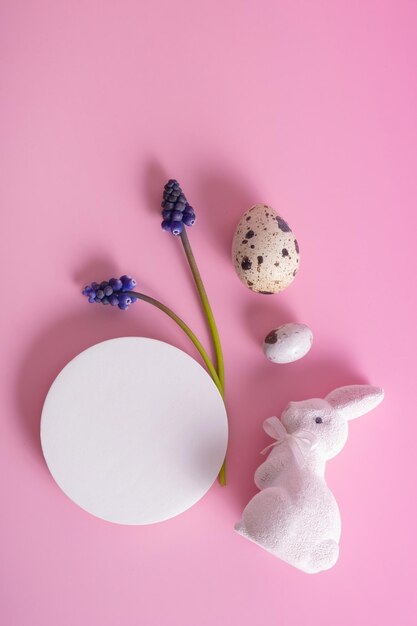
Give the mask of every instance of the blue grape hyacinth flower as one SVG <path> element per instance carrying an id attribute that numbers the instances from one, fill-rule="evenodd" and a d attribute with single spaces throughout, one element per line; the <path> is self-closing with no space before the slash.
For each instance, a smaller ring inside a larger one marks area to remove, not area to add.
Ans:
<path id="1" fill-rule="evenodd" d="M 90 303 L 100 303 L 106 305 L 117 306 L 122 310 L 128 309 L 130 305 L 136 302 L 137 298 L 125 293 L 132 291 L 136 285 L 136 280 L 129 276 L 123 275 L 118 279 L 112 278 L 108 281 L 104 281 L 100 283 L 94 282 L 84 288 L 82 294 L 87 297 Z"/>
<path id="2" fill-rule="evenodd" d="M 164 187 L 163 198 L 161 205 L 162 207 L 162 214 L 163 220 L 161 226 L 163 230 L 170 232 L 176 236 L 181 234 L 185 225 L 189 227 L 193 226 L 196 220 L 195 212 L 188 202 L 177 180 L 171 178 Z"/>

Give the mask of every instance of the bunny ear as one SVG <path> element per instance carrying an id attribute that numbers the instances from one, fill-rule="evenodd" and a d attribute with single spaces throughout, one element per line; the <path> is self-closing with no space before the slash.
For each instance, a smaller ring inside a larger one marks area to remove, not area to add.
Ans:
<path id="1" fill-rule="evenodd" d="M 384 391 L 380 388 L 368 385 L 351 385 L 338 388 L 333 391 L 326 396 L 326 400 L 331 404 L 333 408 L 348 420 L 354 419 L 365 414 L 377 406 L 382 400 L 384 396 Z"/>

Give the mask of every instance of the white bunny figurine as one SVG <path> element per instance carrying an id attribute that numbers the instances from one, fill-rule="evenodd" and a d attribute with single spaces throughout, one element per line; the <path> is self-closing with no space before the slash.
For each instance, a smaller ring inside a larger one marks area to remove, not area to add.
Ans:
<path id="1" fill-rule="evenodd" d="M 382 389 L 366 385 L 354 385 L 338 388 L 322 399 L 313 399 L 289 403 L 279 419 L 273 416 L 264 421 L 264 430 L 276 441 L 263 451 L 270 449 L 269 457 L 255 472 L 255 483 L 261 491 L 255 495 L 245 508 L 242 519 L 235 527 L 238 532 L 286 562 L 307 573 L 314 573 L 331 568 L 338 560 L 341 522 L 337 503 L 325 480 L 325 462 L 340 452 L 346 442 L 348 434 L 348 421 L 367 413 L 382 401 L 384 394 Z"/>

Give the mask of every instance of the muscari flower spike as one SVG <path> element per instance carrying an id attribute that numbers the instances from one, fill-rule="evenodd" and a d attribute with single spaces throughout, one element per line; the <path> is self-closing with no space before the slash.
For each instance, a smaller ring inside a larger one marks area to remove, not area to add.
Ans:
<path id="1" fill-rule="evenodd" d="M 163 230 L 168 231 L 177 236 L 181 234 L 185 225 L 189 227 L 193 226 L 196 220 L 195 212 L 188 202 L 177 180 L 171 178 L 164 187 L 163 198 L 161 205 L 162 207 L 162 214 L 163 220 L 161 226 Z"/>
<path id="2" fill-rule="evenodd" d="M 100 303 L 106 305 L 118 306 L 122 311 L 127 309 L 138 299 L 125 293 L 132 290 L 136 285 L 136 280 L 127 275 L 123 275 L 118 279 L 112 278 L 108 281 L 104 281 L 100 283 L 94 282 L 84 288 L 82 294 L 87 297 L 90 303 Z"/>

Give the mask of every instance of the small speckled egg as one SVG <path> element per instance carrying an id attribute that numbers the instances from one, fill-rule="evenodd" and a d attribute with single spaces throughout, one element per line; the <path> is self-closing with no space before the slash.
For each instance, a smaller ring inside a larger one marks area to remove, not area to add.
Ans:
<path id="1" fill-rule="evenodd" d="M 270 294 L 285 290 L 294 279 L 299 267 L 299 246 L 294 234 L 285 220 L 279 216 L 273 208 L 263 204 L 255 204 L 242 217 L 238 224 L 233 238 L 232 251 L 234 265 L 237 275 L 246 286 L 253 291 L 264 294 Z"/>
<path id="2" fill-rule="evenodd" d="M 308 353 L 312 345 L 313 339 L 313 335 L 311 330 L 307 325 L 295 323 L 287 323 L 271 331 L 266 337 L 264 341 L 263 349 L 266 356 L 269 360 L 275 363 L 289 363 L 300 359 Z"/>

